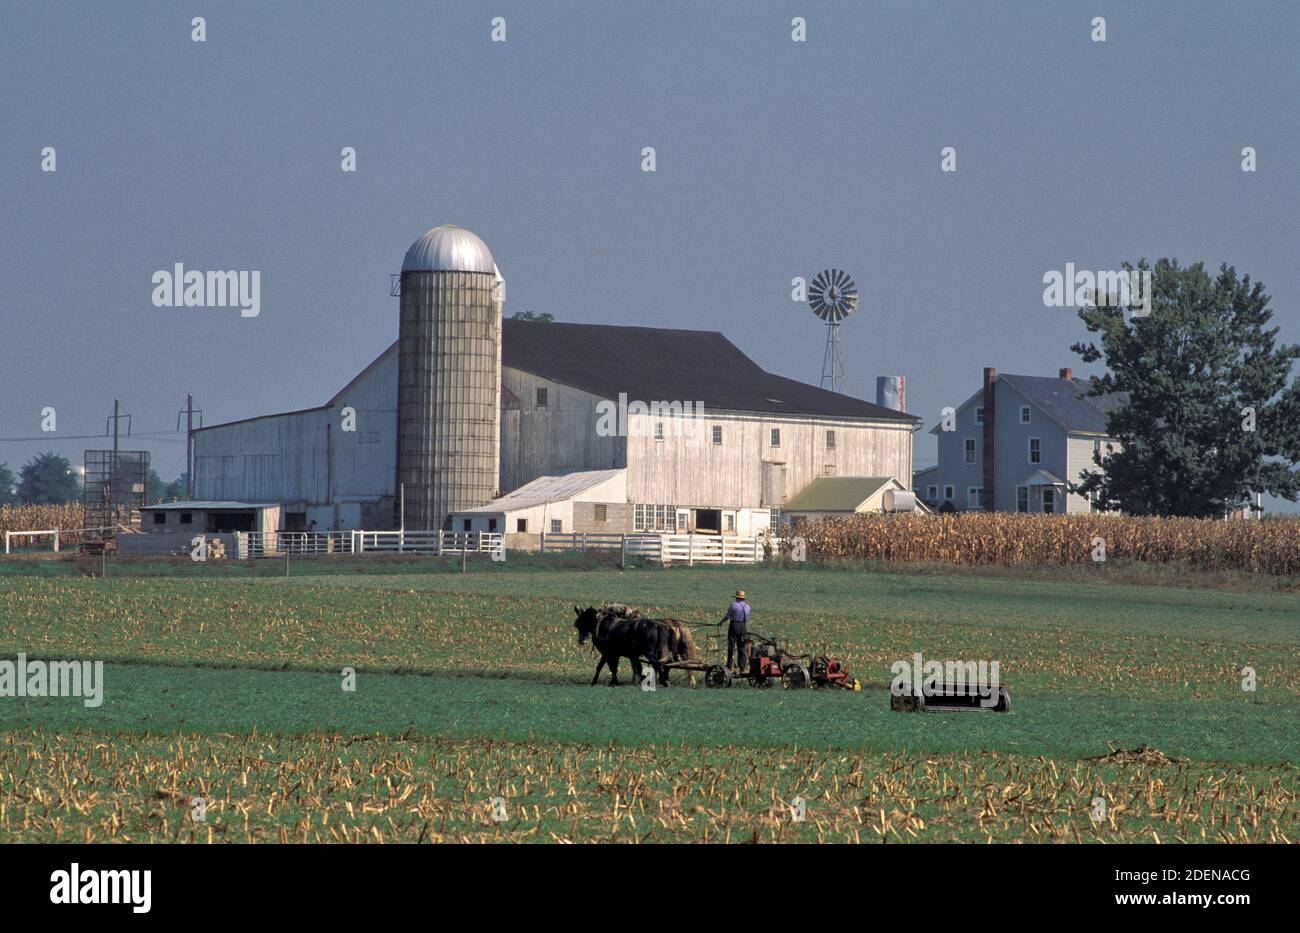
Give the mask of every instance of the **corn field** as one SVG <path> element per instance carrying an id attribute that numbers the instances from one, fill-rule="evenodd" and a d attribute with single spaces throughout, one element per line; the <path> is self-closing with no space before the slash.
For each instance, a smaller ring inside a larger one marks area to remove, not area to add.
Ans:
<path id="1" fill-rule="evenodd" d="M 968 513 L 956 515 L 858 515 L 803 524 L 795 533 L 805 539 L 807 556 L 823 559 L 862 559 L 888 561 L 933 561 L 960 564 L 1083 564 L 1103 558 L 1148 562 L 1183 562 L 1205 570 L 1233 570 L 1279 575 L 1300 574 L 1300 519 L 1226 521 L 1129 517 L 1110 515 L 1046 515 L 1007 513 Z"/>
<path id="2" fill-rule="evenodd" d="M 22 531 L 60 529 L 61 546 L 80 545 L 83 539 L 82 530 L 85 526 L 83 505 L 79 502 L 57 505 L 0 505 L 0 539 L 5 531 Z M 49 547 L 49 543 L 42 538 L 37 546 L 44 549 Z"/>

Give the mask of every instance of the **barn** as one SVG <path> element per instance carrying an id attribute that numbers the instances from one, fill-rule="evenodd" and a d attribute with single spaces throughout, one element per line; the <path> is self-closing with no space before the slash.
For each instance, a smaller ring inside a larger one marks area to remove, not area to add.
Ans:
<path id="1" fill-rule="evenodd" d="M 462 227 L 434 227 L 412 245 L 402 266 L 398 339 L 327 402 L 313 409 L 254 417 L 197 429 L 192 436 L 195 499 L 277 503 L 283 530 L 434 528 L 532 534 L 541 531 L 656 531 L 752 534 L 762 532 L 789 499 L 820 477 L 888 477 L 910 490 L 915 416 L 766 372 L 719 332 L 504 319 L 504 280 L 484 241 Z"/>

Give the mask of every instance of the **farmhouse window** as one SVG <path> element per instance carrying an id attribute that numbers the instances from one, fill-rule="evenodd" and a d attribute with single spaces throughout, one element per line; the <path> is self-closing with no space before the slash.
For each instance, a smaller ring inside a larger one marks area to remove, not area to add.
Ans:
<path id="1" fill-rule="evenodd" d="M 984 407 L 976 407 L 974 414 L 974 424 L 984 424 Z"/>
<path id="2" fill-rule="evenodd" d="M 834 430 L 828 430 L 826 433 L 826 449 L 831 450 L 836 449 L 836 438 Z"/>
<path id="3" fill-rule="evenodd" d="M 540 408 L 544 408 L 548 407 L 548 388 L 538 388 L 536 391 L 536 407 Z"/>
<path id="4" fill-rule="evenodd" d="M 976 442 L 974 438 L 969 437 L 965 438 L 964 449 L 964 462 L 967 464 L 974 464 L 976 461 Z"/>
<path id="5" fill-rule="evenodd" d="M 1031 421 L 1030 406 L 1025 405 L 1020 407 L 1020 424 L 1029 424 Z"/>
<path id="6" fill-rule="evenodd" d="M 603 503 L 594 505 L 594 520 L 597 522 L 603 523 L 607 521 L 607 505 Z"/>
<path id="7" fill-rule="evenodd" d="M 933 502 L 937 501 L 937 485 L 929 485 L 927 488 L 927 497 L 928 501 Z"/>
<path id="8" fill-rule="evenodd" d="M 712 443 L 716 445 L 722 445 L 722 426 L 718 425 L 714 425 L 712 428 Z"/>
<path id="9" fill-rule="evenodd" d="M 1036 437 L 1032 437 L 1028 439 L 1028 455 L 1029 463 L 1034 464 L 1039 464 L 1042 462 L 1041 455 L 1041 439 Z"/>
<path id="10" fill-rule="evenodd" d="M 968 508 L 978 508 L 980 504 L 982 489 L 981 487 L 968 487 L 967 504 Z"/>
<path id="11" fill-rule="evenodd" d="M 1043 487 L 1042 497 L 1043 505 L 1043 512 L 1055 512 L 1055 489 L 1052 487 Z"/>
<path id="12" fill-rule="evenodd" d="M 770 446 L 779 448 L 781 445 L 781 434 L 779 428 L 773 428 L 770 432 Z"/>
<path id="13" fill-rule="evenodd" d="M 1029 511 L 1029 489 L 1025 486 L 1017 486 L 1017 511 L 1023 513 Z"/>
<path id="14" fill-rule="evenodd" d="M 944 485 L 944 500 L 950 501 L 954 499 L 955 495 L 955 490 L 953 485 Z"/>

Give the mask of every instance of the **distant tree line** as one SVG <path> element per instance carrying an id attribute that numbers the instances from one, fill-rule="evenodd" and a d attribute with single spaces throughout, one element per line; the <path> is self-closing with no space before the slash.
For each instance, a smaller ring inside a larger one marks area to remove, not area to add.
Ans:
<path id="1" fill-rule="evenodd" d="M 83 492 L 81 479 L 68 459 L 51 451 L 36 455 L 23 465 L 16 476 L 7 463 L 0 463 L 0 505 L 35 504 L 62 504 L 81 501 Z M 154 469 L 150 469 L 146 493 L 148 504 L 186 498 L 188 476 L 184 473 L 172 483 L 165 483 Z"/>

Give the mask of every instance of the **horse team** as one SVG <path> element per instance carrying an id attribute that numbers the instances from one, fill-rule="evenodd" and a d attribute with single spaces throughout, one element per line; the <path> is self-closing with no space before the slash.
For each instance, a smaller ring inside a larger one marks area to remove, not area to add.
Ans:
<path id="1" fill-rule="evenodd" d="M 671 664 L 698 661 L 695 643 L 688 624 L 676 619 L 651 619 L 624 605 L 612 604 L 601 608 L 589 607 L 584 610 L 574 606 L 578 644 L 585 644 L 589 639 L 600 655 L 591 684 L 595 685 L 603 668 L 608 666 L 611 676 L 610 686 L 618 686 L 618 667 L 621 657 L 630 660 L 637 683 L 643 682 L 642 658 L 651 663 L 658 685 L 667 686 Z"/>

